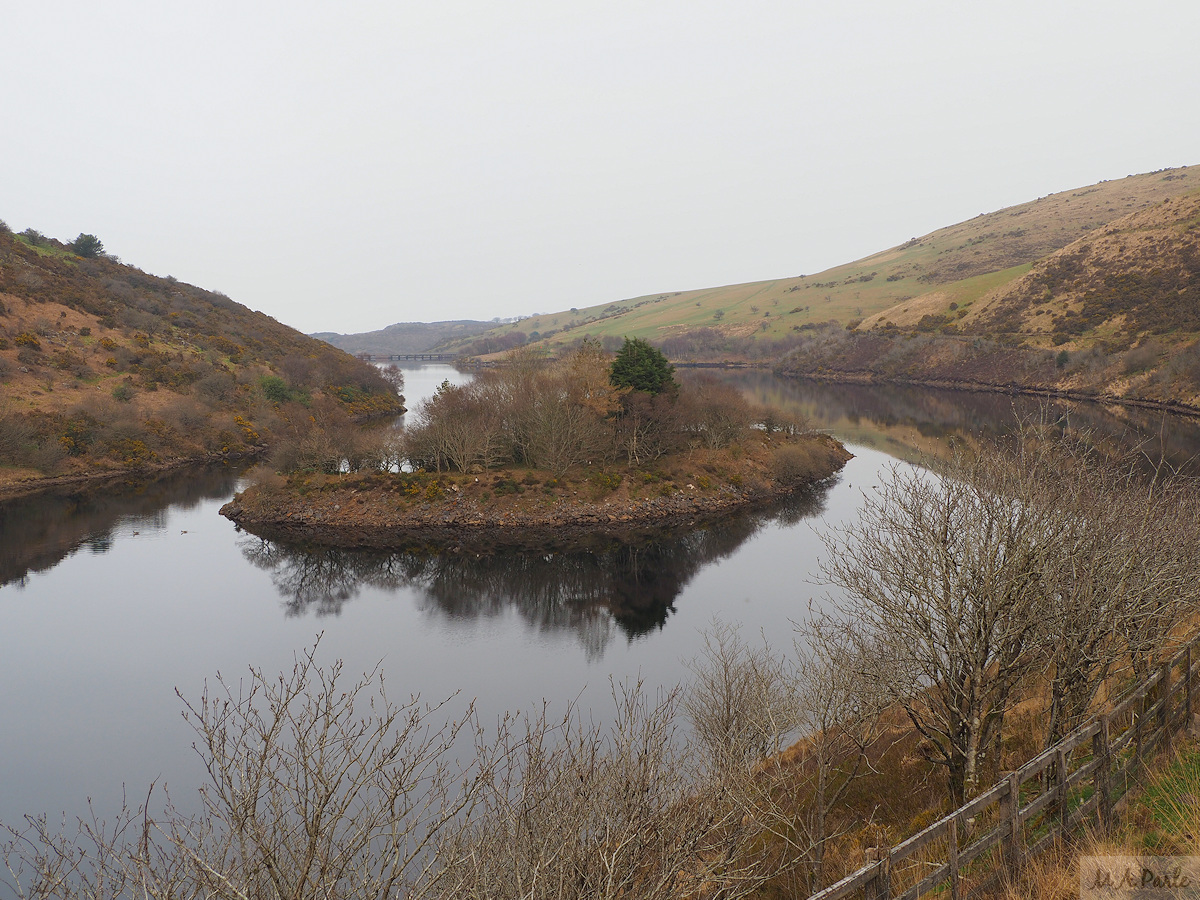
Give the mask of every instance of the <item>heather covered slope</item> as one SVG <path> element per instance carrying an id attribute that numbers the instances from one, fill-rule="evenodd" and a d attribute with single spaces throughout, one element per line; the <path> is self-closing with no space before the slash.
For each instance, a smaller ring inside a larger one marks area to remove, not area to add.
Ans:
<path id="1" fill-rule="evenodd" d="M 1028 336 L 1048 336 L 1054 346 L 1099 339 L 1124 349 L 1145 339 L 1200 333 L 1200 190 L 1121 218 L 1044 259 L 1022 277 L 982 298 L 975 310 L 964 319 L 964 327 L 971 331 Z"/>
<path id="2" fill-rule="evenodd" d="M 828 329 L 812 335 L 784 362 L 787 370 L 830 374 L 1040 386 L 1060 390 L 1100 391 L 1111 396 L 1197 404 L 1200 391 L 1200 190 L 1116 219 L 1034 264 L 1028 271 L 971 302 L 899 306 L 861 323 L 851 336 Z"/>
<path id="3" fill-rule="evenodd" d="M 1200 173 L 1183 168 L 1138 175 L 1054 194 L 958 223 L 867 257 L 817 274 L 695 290 L 652 294 L 603 305 L 536 315 L 492 329 L 479 337 L 445 343 L 442 347 L 476 356 L 527 342 L 548 347 L 571 343 L 587 335 L 597 338 L 641 337 L 659 344 L 675 359 L 776 358 L 802 331 L 832 321 L 845 325 L 889 311 L 889 317 L 911 313 L 913 324 L 929 311 L 943 313 L 953 302 L 958 309 L 1023 276 L 1033 264 L 1117 219 L 1200 188 Z"/>
<path id="4" fill-rule="evenodd" d="M 1200 409 L 1200 191 L 1123 216 L 1036 263 L 1027 273 L 969 303 L 886 312 L 853 331 L 833 326 L 813 331 L 780 364 L 785 372 L 842 380 L 893 380 L 1077 394 L 1081 396 Z"/>
<path id="5" fill-rule="evenodd" d="M 376 368 L 216 293 L 167 278 L 156 277 L 107 257 L 79 258 L 64 244 L 36 235 L 14 235 L 4 229 L 0 239 L 0 491 L 53 476 L 76 476 L 172 464 L 178 461 L 248 453 L 318 423 L 331 425 L 401 412 L 400 398 Z"/>

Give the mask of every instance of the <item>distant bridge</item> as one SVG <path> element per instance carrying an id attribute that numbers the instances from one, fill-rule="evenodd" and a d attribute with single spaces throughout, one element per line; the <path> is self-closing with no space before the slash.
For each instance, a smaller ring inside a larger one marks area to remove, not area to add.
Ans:
<path id="1" fill-rule="evenodd" d="M 419 353 L 405 354 L 378 355 L 366 353 L 359 353 L 358 358 L 371 362 L 384 361 L 452 361 L 458 358 L 456 354 Z"/>

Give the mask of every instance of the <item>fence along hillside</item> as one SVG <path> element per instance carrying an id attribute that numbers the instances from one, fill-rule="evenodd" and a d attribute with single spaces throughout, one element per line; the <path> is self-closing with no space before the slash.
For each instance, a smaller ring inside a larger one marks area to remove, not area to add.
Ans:
<path id="1" fill-rule="evenodd" d="M 935 890 L 953 900 L 982 894 L 995 887 L 1002 877 L 1091 819 L 1105 832 L 1112 826 L 1114 808 L 1125 799 L 1131 783 L 1140 775 L 1148 753 L 1170 749 L 1173 735 L 1193 723 L 1197 689 L 1197 660 L 1200 644 L 1198 635 L 1107 712 L 1098 715 L 967 803 L 894 847 L 869 848 L 867 864 L 834 884 L 810 896 L 809 900 L 913 900 Z"/>

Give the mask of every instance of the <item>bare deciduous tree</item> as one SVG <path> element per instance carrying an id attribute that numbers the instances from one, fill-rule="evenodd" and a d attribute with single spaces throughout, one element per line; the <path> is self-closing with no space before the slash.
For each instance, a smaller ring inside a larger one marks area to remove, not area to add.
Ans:
<path id="1" fill-rule="evenodd" d="M 798 662 L 796 683 L 799 728 L 803 737 L 797 745 L 799 776 L 792 779 L 802 800 L 800 812 L 806 838 L 804 850 L 810 891 L 819 890 L 825 883 L 825 852 L 832 835 L 829 822 L 855 780 L 870 770 L 869 751 L 879 755 L 887 751 L 884 714 L 892 701 L 886 691 L 881 691 L 878 679 L 866 677 L 877 654 L 872 647 L 826 621 L 824 627 L 811 626 L 796 644 Z"/>
<path id="2" fill-rule="evenodd" d="M 944 478 L 893 469 L 890 479 L 867 500 L 857 522 L 831 531 L 825 537 L 829 556 L 821 562 L 823 575 L 844 593 L 831 601 L 835 617 L 863 650 L 862 658 L 874 662 L 872 673 L 876 685 L 904 709 L 913 725 L 926 740 L 931 757 L 946 767 L 951 797 L 957 804 L 977 790 L 981 759 L 1000 729 L 1016 687 L 1039 664 L 1039 612 L 1044 591 L 1041 577 L 1052 549 L 1042 538 L 1046 530 L 1037 509 L 1009 498 L 984 465 L 960 457 Z"/>
<path id="3" fill-rule="evenodd" d="M 1023 423 L 1008 451 L 992 446 L 983 448 L 978 459 L 1002 494 L 1036 514 L 1033 520 L 1042 530 L 1034 538 L 1049 548 L 1041 573 L 1040 644 L 1048 696 L 1046 747 L 1056 743 L 1088 716 L 1098 691 L 1115 668 L 1128 661 L 1141 678 L 1165 650 L 1169 633 L 1184 612 L 1200 599 L 1196 578 L 1198 524 L 1193 483 L 1168 469 L 1161 460 L 1150 466 L 1138 454 L 1113 455 L 1096 446 L 1090 434 L 1048 427 L 1042 423 Z"/>
<path id="4" fill-rule="evenodd" d="M 756 761 L 780 751 L 783 739 L 798 728 L 795 675 L 765 641 L 759 646 L 748 645 L 742 638 L 737 624 L 714 620 L 703 635 L 704 647 L 700 656 L 685 663 L 693 677 L 683 696 L 683 706 L 691 721 L 694 736 L 706 754 L 714 772 Z"/>
<path id="5" fill-rule="evenodd" d="M 888 700 L 873 692 L 873 683 L 862 678 L 864 663 L 856 658 L 857 648 L 833 630 L 811 631 L 796 644 L 797 662 L 791 665 L 765 643 L 756 647 L 743 641 L 736 626 L 716 620 L 705 634 L 705 652 L 688 664 L 694 679 L 684 694 L 684 706 L 705 756 L 712 783 L 719 784 L 725 802 L 762 830 L 763 837 L 775 850 L 779 874 L 802 867 L 808 891 L 823 885 L 825 849 L 831 837 L 830 820 L 854 780 L 868 770 L 867 751 L 882 736 L 881 717 Z M 779 752 L 789 736 L 799 739 L 786 753 Z"/>

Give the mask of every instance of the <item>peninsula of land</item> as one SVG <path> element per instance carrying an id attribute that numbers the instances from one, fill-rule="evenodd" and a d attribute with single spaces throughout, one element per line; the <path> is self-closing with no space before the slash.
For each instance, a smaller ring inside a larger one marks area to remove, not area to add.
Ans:
<path id="1" fill-rule="evenodd" d="M 398 550 L 424 546 L 475 552 L 515 547 L 576 545 L 591 538 L 630 537 L 642 531 L 686 527 L 712 521 L 733 511 L 767 503 L 834 477 L 852 456 L 838 441 L 824 434 L 761 434 L 754 441 L 719 450 L 699 450 L 663 458 L 646 467 L 582 467 L 560 477 L 540 469 L 502 469 L 475 474 L 427 472 L 265 475 L 223 507 L 220 513 L 249 531 L 266 538 L 335 547 Z"/>
<path id="2" fill-rule="evenodd" d="M 768 408 L 752 406 L 736 389 L 702 376 L 679 382 L 664 355 L 644 341 L 631 338 L 614 356 L 589 340 L 554 361 L 518 352 L 464 386 L 444 383 L 401 432 L 380 432 L 375 443 L 360 442 L 324 468 L 311 466 L 311 459 L 276 453 L 273 468 L 221 510 L 224 515 L 255 533 L 335 546 L 402 549 L 425 543 L 487 548 L 543 544 L 580 535 L 685 525 L 778 497 L 835 475 L 851 456 L 838 442 Z"/>

